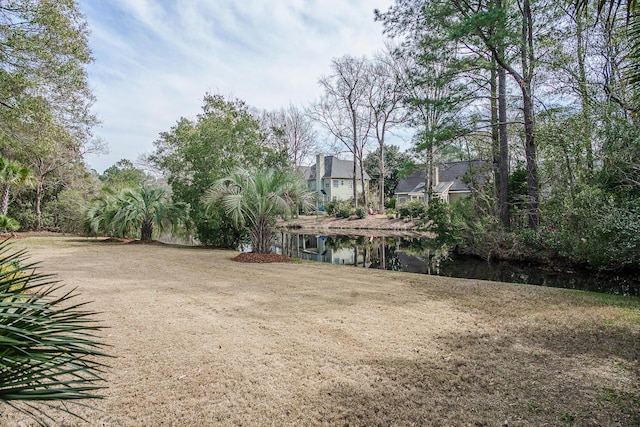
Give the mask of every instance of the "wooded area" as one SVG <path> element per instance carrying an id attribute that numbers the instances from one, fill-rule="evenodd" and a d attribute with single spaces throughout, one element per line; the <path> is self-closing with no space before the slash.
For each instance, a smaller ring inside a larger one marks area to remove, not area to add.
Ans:
<path id="1" fill-rule="evenodd" d="M 101 174 L 86 167 L 82 156 L 103 146 L 91 133 L 98 120 L 91 110 L 94 101 L 85 68 L 91 60 L 87 23 L 73 1 L 16 1 L 0 7 L 0 105 L 3 213 L 0 223 L 5 230 L 28 229 L 107 233 L 139 227 L 104 227 L 106 202 L 128 199 L 116 193 L 129 187 L 163 188 L 170 203 L 186 206 L 190 216 L 178 222 L 185 235 L 191 234 L 202 244 L 232 247 L 247 236 L 227 219 L 223 210 L 203 203 L 202 195 L 236 167 L 257 170 L 295 168 L 309 163 L 316 152 L 346 153 L 353 162 L 353 176 L 368 172 L 376 191 L 353 198 L 353 204 L 387 210 L 397 181 L 415 168 L 424 169 L 426 188 L 430 190 L 434 163 L 451 160 L 486 160 L 491 166 L 490 177 L 466 202 L 441 209 L 440 216 L 448 224 L 449 242 L 461 251 L 487 257 L 556 257 L 602 270 L 637 267 L 640 262 L 640 131 L 638 125 L 638 5 L 634 0 L 605 2 L 532 0 L 425 1 L 397 0 L 389 9 L 374 12 L 388 38 L 388 50 L 366 57 L 336 56 L 327 75 L 317 77 L 323 95 L 306 108 L 290 105 L 277 111 L 258 111 L 241 101 L 210 93 L 205 95 L 201 114 L 194 118 L 180 118 L 172 128 L 160 134 L 147 159 L 122 160 Z"/>

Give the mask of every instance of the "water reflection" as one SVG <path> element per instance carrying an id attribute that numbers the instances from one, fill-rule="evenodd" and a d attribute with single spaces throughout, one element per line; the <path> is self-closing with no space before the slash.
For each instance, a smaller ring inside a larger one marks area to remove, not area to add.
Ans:
<path id="1" fill-rule="evenodd" d="M 489 262 L 473 257 L 451 257 L 446 249 L 433 247 L 427 239 L 415 237 L 378 237 L 350 236 L 342 235 L 334 236 L 288 233 L 282 232 L 275 248 L 277 252 L 295 258 L 336 264 L 351 265 L 362 268 L 373 268 L 443 276 L 530 284 L 629 295 L 640 295 L 640 278 L 633 276 L 618 275 L 610 273 L 599 275 L 586 271 L 552 271 L 521 263 L 497 262 Z"/>

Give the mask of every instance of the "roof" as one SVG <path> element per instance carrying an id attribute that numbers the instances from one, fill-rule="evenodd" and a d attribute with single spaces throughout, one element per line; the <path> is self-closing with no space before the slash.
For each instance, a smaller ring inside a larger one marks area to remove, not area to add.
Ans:
<path id="1" fill-rule="evenodd" d="M 450 192 L 469 192 L 470 190 L 466 182 L 472 178 L 474 182 L 472 186 L 476 186 L 486 181 L 486 176 L 485 171 L 488 166 L 488 162 L 481 160 L 475 160 L 473 161 L 462 161 L 434 164 L 438 169 L 438 182 L 434 187 L 435 193 L 442 193 L 448 190 Z M 396 189 L 396 194 L 403 194 L 424 192 L 425 180 L 425 169 L 422 168 L 402 180 L 400 180 Z"/>
<path id="2" fill-rule="evenodd" d="M 315 178 L 315 167 L 309 166 L 299 166 L 299 170 L 302 174 L 304 179 L 307 180 L 311 179 L 312 174 Z"/>
<path id="3" fill-rule="evenodd" d="M 353 161 L 339 159 L 334 156 L 324 156 L 324 168 L 325 172 L 322 178 L 353 179 Z M 308 180 L 316 180 L 316 164 L 314 163 L 310 168 Z M 356 172 L 358 180 L 361 176 L 359 167 Z M 369 180 L 370 177 L 365 170 L 365 180 Z"/>

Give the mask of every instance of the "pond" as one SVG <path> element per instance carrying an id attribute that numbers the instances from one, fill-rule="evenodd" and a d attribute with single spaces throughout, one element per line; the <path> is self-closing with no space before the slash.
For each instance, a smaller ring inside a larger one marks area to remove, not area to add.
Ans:
<path id="1" fill-rule="evenodd" d="M 365 268 L 373 268 L 463 278 L 528 284 L 575 289 L 625 295 L 640 295 L 640 279 L 638 275 L 610 273 L 600 274 L 585 270 L 574 270 L 555 271 L 531 264 L 511 262 L 490 262 L 476 257 L 451 255 L 447 252 L 431 247 L 426 239 L 418 237 L 387 237 L 336 235 L 300 234 L 289 232 L 281 232 L 275 248 L 276 252 L 295 258 Z"/>

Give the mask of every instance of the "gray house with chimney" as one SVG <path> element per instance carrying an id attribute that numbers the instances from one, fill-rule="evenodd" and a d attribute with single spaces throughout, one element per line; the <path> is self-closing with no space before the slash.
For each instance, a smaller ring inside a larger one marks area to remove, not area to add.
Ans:
<path id="1" fill-rule="evenodd" d="M 470 195 L 473 189 L 487 181 L 490 166 L 487 161 L 476 160 L 474 161 L 462 161 L 434 164 L 433 170 L 432 189 L 433 195 L 448 203 L 452 203 Z M 423 168 L 410 175 L 405 179 L 399 181 L 395 194 L 398 205 L 413 200 L 425 200 L 425 194 L 426 170 Z"/>
<path id="2" fill-rule="evenodd" d="M 305 175 L 307 179 L 308 189 L 318 192 L 318 202 L 320 206 L 332 200 L 349 200 L 353 198 L 353 161 L 339 159 L 334 156 L 325 156 L 319 153 L 316 157 L 316 163 L 305 169 Z M 356 173 L 356 191 L 359 196 L 362 192 L 362 177 L 358 167 Z M 370 178 L 365 170 L 364 175 L 365 192 L 369 190 L 369 184 Z"/>

